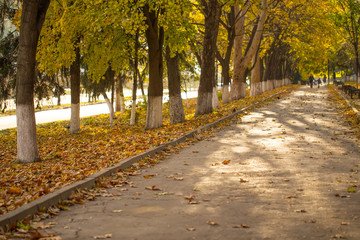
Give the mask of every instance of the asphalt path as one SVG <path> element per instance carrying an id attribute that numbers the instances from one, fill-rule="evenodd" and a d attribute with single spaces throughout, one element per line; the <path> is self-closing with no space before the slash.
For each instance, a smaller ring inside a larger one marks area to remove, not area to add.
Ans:
<path id="1" fill-rule="evenodd" d="M 109 189 L 97 200 L 74 206 L 56 216 L 38 224 L 44 228 L 44 233 L 52 233 L 64 239 L 157 239 L 322 239 L 360 239 L 360 194 L 359 190 L 360 174 L 360 160 L 359 140 L 351 134 L 353 130 L 344 122 L 344 117 L 338 114 L 333 103 L 327 99 L 328 92 L 326 88 L 312 89 L 302 87 L 271 104 L 257 109 L 235 121 L 229 126 L 203 141 L 192 144 L 169 156 L 162 162 L 154 166 L 141 169 L 128 180 L 128 184 Z"/>

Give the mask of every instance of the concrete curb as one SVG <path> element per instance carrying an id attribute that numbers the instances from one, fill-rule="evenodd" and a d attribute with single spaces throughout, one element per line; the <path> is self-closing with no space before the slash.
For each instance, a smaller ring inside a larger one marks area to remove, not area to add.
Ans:
<path id="1" fill-rule="evenodd" d="M 0 217 L 0 226 L 4 229 L 15 223 L 33 215 L 41 209 L 48 208 L 59 203 L 59 201 L 67 200 L 73 191 L 77 189 L 92 188 L 98 178 L 109 176 L 121 169 L 125 169 L 131 167 L 136 162 L 150 156 L 153 156 L 157 153 L 162 151 L 169 146 L 172 146 L 185 141 L 188 138 L 192 138 L 197 134 L 212 128 L 219 124 L 236 116 L 247 110 L 256 106 L 264 102 L 285 92 L 292 90 L 294 86 L 281 92 L 275 94 L 263 100 L 236 111 L 235 112 L 212 123 L 207 124 L 197 129 L 187 133 L 177 139 L 149 150 L 145 152 L 127 159 L 111 167 L 102 170 L 80 181 L 74 183 L 42 197 L 34 201 L 20 207 L 1 216 Z"/>
<path id="2" fill-rule="evenodd" d="M 360 114 L 359 110 L 358 110 L 351 104 L 346 96 L 336 88 L 334 86 L 335 91 L 345 100 L 349 107 L 353 108 L 352 109 L 359 118 L 360 118 Z"/>

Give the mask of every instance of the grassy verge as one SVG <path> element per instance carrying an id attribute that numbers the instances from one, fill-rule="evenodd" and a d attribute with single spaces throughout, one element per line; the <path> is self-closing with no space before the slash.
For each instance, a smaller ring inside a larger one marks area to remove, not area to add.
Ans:
<path id="1" fill-rule="evenodd" d="M 332 85 L 328 85 L 328 86 L 330 93 L 329 97 L 332 102 L 334 103 L 336 107 L 339 112 L 340 113 L 345 116 L 346 121 L 353 129 L 355 135 L 359 138 L 360 138 L 360 119 L 353 109 L 343 98 L 336 90 L 336 86 Z M 360 112 L 360 99 L 353 99 L 347 98 L 348 102 L 356 109 Z"/>

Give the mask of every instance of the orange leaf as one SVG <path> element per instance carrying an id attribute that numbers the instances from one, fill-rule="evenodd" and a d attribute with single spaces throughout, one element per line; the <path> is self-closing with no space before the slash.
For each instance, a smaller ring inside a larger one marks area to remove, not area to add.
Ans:
<path id="1" fill-rule="evenodd" d="M 232 160 L 225 160 L 221 163 L 224 165 L 228 165 L 231 161 Z"/>
<path id="2" fill-rule="evenodd" d="M 20 188 L 16 187 L 11 187 L 7 192 L 7 193 L 12 194 L 20 194 L 21 192 Z"/>

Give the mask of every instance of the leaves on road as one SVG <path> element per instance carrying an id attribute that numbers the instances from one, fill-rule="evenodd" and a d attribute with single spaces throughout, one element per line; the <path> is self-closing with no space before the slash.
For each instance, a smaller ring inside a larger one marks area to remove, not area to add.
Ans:
<path id="1" fill-rule="evenodd" d="M 239 225 L 234 225 L 233 228 L 251 228 L 247 225 L 241 224 Z"/>
<path id="2" fill-rule="evenodd" d="M 82 119 L 81 133 L 77 134 L 70 134 L 66 127 L 69 125 L 69 120 L 37 125 L 37 136 L 39 153 L 43 161 L 26 164 L 16 163 L 16 129 L 9 129 L 0 131 L 1 142 L 0 157 L 0 183 L 1 187 L 0 196 L 0 215 L 57 190 L 65 186 L 81 180 L 103 169 L 114 165 L 128 158 L 160 145 L 177 139 L 186 133 L 231 114 L 234 108 L 239 109 L 264 99 L 291 86 L 287 86 L 268 91 L 259 96 L 238 100 L 222 106 L 214 113 L 194 117 L 196 99 L 188 99 L 189 107 L 185 107 L 186 122 L 174 125 L 169 124 L 168 106 L 164 104 L 164 123 L 162 128 L 144 131 L 146 110 L 141 108 L 137 126 L 130 126 L 127 118 L 123 115 L 117 113 L 113 128 L 108 127 L 108 115 L 101 115 Z M 202 140 L 207 136 L 203 132 L 195 137 L 194 141 Z M 106 188 L 115 185 L 109 182 L 104 182 L 97 185 Z M 134 171 L 128 174 L 132 176 L 142 174 Z"/>
<path id="3" fill-rule="evenodd" d="M 105 239 L 112 238 L 112 233 L 108 233 L 110 234 L 100 235 L 99 235 L 92 237 L 95 239 Z"/>
<path id="4" fill-rule="evenodd" d="M 145 187 L 145 189 L 155 191 L 160 191 L 161 189 L 155 185 L 154 185 L 150 187 Z"/>
<path id="5" fill-rule="evenodd" d="M 205 223 L 209 224 L 207 225 L 216 226 L 220 224 L 217 222 L 211 221 L 209 220 Z"/>

